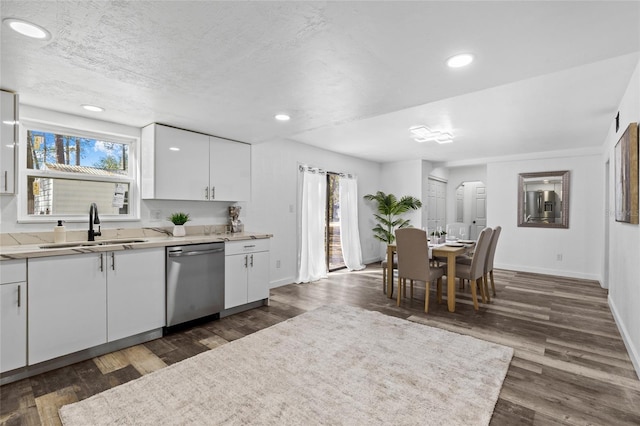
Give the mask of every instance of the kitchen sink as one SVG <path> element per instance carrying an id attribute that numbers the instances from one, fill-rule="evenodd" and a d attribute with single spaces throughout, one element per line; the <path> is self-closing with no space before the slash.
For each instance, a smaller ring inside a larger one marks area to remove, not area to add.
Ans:
<path id="1" fill-rule="evenodd" d="M 85 247 L 106 245 L 123 244 L 128 244 L 145 242 L 148 240 L 142 239 L 110 239 L 112 240 L 89 241 L 83 241 L 63 243 L 55 243 L 38 246 L 42 249 L 51 249 L 68 248 Z"/>

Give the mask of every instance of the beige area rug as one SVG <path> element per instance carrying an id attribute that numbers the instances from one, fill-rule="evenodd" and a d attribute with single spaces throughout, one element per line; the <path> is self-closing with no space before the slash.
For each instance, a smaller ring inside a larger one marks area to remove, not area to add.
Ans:
<path id="1" fill-rule="evenodd" d="M 513 353 L 511 348 L 354 307 L 332 305 L 319 308 L 81 401 L 61 408 L 60 417 L 65 425 L 247 425 L 307 425 L 311 424 L 342 425 L 402 424 L 407 425 L 488 425 Z"/>

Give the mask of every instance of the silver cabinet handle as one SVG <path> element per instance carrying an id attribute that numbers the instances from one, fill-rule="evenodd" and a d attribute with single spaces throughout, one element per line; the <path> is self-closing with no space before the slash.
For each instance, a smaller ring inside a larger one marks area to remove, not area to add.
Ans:
<path id="1" fill-rule="evenodd" d="M 208 185 L 205 189 L 205 199 L 208 200 L 209 200 L 209 189 Z"/>
<path id="2" fill-rule="evenodd" d="M 17 288 L 18 293 L 17 306 L 20 307 L 21 307 L 21 285 L 18 285 Z"/>
<path id="3" fill-rule="evenodd" d="M 257 246 L 254 245 L 245 245 L 243 246 L 246 250 L 246 248 L 253 248 Z"/>
<path id="4" fill-rule="evenodd" d="M 248 268 L 248 257 L 249 256 L 245 255 L 245 260 L 244 267 L 247 268 Z"/>
<path id="5" fill-rule="evenodd" d="M 215 198 L 215 187 L 216 186 L 212 187 L 211 192 L 211 200 L 214 200 Z"/>
<path id="6" fill-rule="evenodd" d="M 253 259 L 254 261 L 254 256 L 252 253 L 251 258 L 250 266 L 252 267 L 254 266 Z"/>
<path id="7" fill-rule="evenodd" d="M 6 169 L 4 172 L 4 191 L 7 192 L 8 192 L 8 172 Z"/>
<path id="8" fill-rule="evenodd" d="M 104 270 L 103 258 L 103 254 L 101 252 L 100 257 L 100 271 L 103 272 Z"/>
<path id="9" fill-rule="evenodd" d="M 111 252 L 112 264 L 112 270 L 116 271 L 115 270 L 115 253 L 113 252 Z"/>

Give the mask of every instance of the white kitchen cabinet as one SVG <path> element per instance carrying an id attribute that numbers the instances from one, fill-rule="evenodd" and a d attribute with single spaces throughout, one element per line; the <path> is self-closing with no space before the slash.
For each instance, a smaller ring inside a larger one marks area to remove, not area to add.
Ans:
<path id="1" fill-rule="evenodd" d="M 152 124 L 142 129 L 142 198 L 148 199 L 196 200 L 209 201 L 247 201 L 250 196 L 250 184 L 251 150 L 249 145 L 189 131 L 156 124 Z"/>
<path id="2" fill-rule="evenodd" d="M 164 248 L 153 248 L 30 259 L 28 264 L 29 280 L 29 365 L 144 332 L 160 328 L 165 325 Z"/>
<path id="3" fill-rule="evenodd" d="M 27 299 L 26 260 L 10 260 L 0 262 L 0 372 L 4 372 L 25 366 L 27 359 Z"/>
<path id="4" fill-rule="evenodd" d="M 105 274 L 106 267 L 105 253 L 91 253 L 74 255 L 29 259 L 28 266 L 29 307 L 28 312 L 29 333 L 28 337 L 29 349 L 29 365 L 34 364 L 102 344 L 107 342 L 107 300 Z"/>
<path id="5" fill-rule="evenodd" d="M 227 242 L 225 246 L 225 309 L 231 308 L 264 299 L 269 298 L 269 239 L 257 239 L 231 242 Z"/>
<path id="6" fill-rule="evenodd" d="M 107 340 L 112 341 L 163 327 L 165 326 L 165 248 L 148 249 L 132 250 L 113 252 L 109 252 L 107 256 Z"/>
<path id="7" fill-rule="evenodd" d="M 18 97 L 16 94 L 4 91 L 0 91 L 0 115 L 1 119 L 0 144 L 0 194 L 15 194 L 15 187 L 16 162 L 18 135 Z"/>
<path id="8" fill-rule="evenodd" d="M 250 145 L 231 141 L 213 137 L 210 137 L 210 150 L 209 157 L 210 171 L 209 184 L 211 193 L 209 199 L 219 201 L 245 201 L 250 199 L 251 173 L 251 160 Z"/>

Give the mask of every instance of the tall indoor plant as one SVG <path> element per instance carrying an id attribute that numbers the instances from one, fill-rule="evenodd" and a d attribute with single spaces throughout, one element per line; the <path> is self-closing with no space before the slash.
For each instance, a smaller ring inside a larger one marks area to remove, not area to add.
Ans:
<path id="1" fill-rule="evenodd" d="M 364 196 L 365 200 L 373 201 L 377 203 L 377 213 L 373 215 L 379 223 L 373 229 L 374 233 L 374 237 L 387 244 L 392 244 L 395 240 L 395 229 L 406 227 L 410 225 L 410 220 L 399 217 L 410 210 L 417 210 L 423 206 L 420 200 L 411 196 L 404 196 L 399 199 L 393 194 L 386 194 L 380 190 L 376 194 L 368 194 Z"/>

